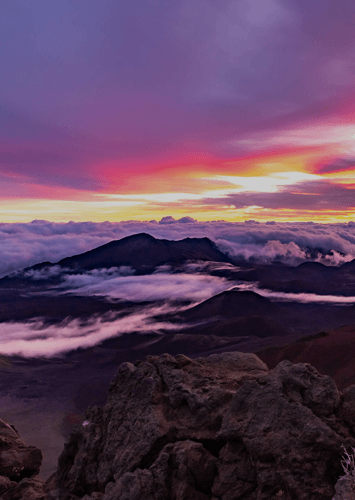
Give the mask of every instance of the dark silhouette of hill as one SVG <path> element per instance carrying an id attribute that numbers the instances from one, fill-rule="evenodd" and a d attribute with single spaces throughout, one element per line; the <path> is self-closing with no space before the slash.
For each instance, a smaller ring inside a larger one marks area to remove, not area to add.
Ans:
<path id="1" fill-rule="evenodd" d="M 192 260 L 224 262 L 230 261 L 226 255 L 219 251 L 215 244 L 207 238 L 188 238 L 177 241 L 164 240 L 157 239 L 148 234 L 141 233 L 110 242 L 97 248 L 79 255 L 66 258 L 57 263 L 64 268 L 90 270 L 98 268 L 106 268 L 124 266 L 130 266 L 135 269 L 141 271 L 146 271 L 165 264 L 180 264 Z"/>
<path id="2" fill-rule="evenodd" d="M 210 298 L 203 302 L 173 317 L 161 318 L 166 320 L 175 321 L 183 325 L 190 324 L 189 328 L 185 329 L 183 333 L 197 335 L 209 335 L 238 338 L 244 336 L 263 338 L 272 337 L 280 342 L 287 337 L 293 335 L 294 337 L 312 334 L 322 329 L 333 329 L 348 325 L 355 324 L 355 306 L 349 306 L 315 303 L 275 302 L 252 291 L 240 291 L 232 288 Z"/>
<path id="3" fill-rule="evenodd" d="M 330 267 L 329 267 L 319 262 L 304 262 L 293 268 L 297 273 L 307 273 L 311 272 L 322 273 L 330 271 L 334 268 Z"/>
<path id="4" fill-rule="evenodd" d="M 236 338 L 241 337 L 260 338 L 277 337 L 281 339 L 294 333 L 292 326 L 287 322 L 278 321 L 272 317 L 257 315 L 250 315 L 229 319 L 218 317 L 214 318 L 209 322 L 198 325 L 194 325 L 191 329 L 187 329 L 186 333 L 191 332 L 194 336 L 201 335 L 208 337 L 213 336 Z"/>
<path id="5" fill-rule="evenodd" d="M 200 261 L 229 262 L 227 256 L 220 252 L 214 243 L 207 238 L 187 238 L 179 241 L 159 240 L 145 233 L 141 233 L 113 241 L 84 253 L 63 259 L 57 263 L 45 262 L 29 267 L 0 279 L 0 321 L 9 321 L 24 320 L 39 316 L 45 317 L 51 322 L 59 322 L 65 318 L 84 317 L 109 311 L 122 309 L 122 305 L 113 303 L 97 297 L 80 297 L 71 292 L 70 295 L 59 294 L 58 286 L 63 292 L 63 274 L 78 273 L 96 269 L 129 266 L 133 268 L 137 274 L 150 274 L 159 266 L 164 265 L 178 266 L 189 261 Z"/>
<path id="6" fill-rule="evenodd" d="M 352 261 L 345 263 L 339 268 L 344 272 L 355 274 L 355 259 L 352 260 Z"/>
<path id="7" fill-rule="evenodd" d="M 186 323 L 192 322 L 192 327 L 184 331 L 195 335 L 230 337 L 248 337 L 261 338 L 272 337 L 281 339 L 295 333 L 295 327 L 299 327 L 301 323 L 305 324 L 304 320 L 306 315 L 303 309 L 295 315 L 294 306 L 275 303 L 264 297 L 252 291 L 241 291 L 233 289 L 223 292 L 179 314 L 180 320 Z"/>
<path id="8" fill-rule="evenodd" d="M 247 316 L 266 315 L 274 314 L 278 310 L 278 306 L 266 298 L 252 291 L 241 291 L 232 289 L 223 292 L 210 298 L 187 311 L 183 315 L 184 319 L 189 320 L 201 320 L 217 316 L 221 317 L 225 319 L 230 319 Z"/>

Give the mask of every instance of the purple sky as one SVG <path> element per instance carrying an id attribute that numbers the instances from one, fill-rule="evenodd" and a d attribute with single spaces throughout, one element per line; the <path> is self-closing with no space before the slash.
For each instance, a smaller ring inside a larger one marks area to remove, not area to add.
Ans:
<path id="1" fill-rule="evenodd" d="M 206 220 L 224 217 L 229 220 L 243 219 L 248 211 L 262 218 L 275 218 L 274 211 L 281 207 L 283 220 L 296 219 L 304 220 L 322 211 L 325 220 L 347 220 L 354 215 L 355 136 L 354 112 L 355 38 L 354 33 L 355 3 L 351 1 L 259 0 L 218 1 L 106 0 L 63 0 L 56 2 L 45 0 L 2 0 L 0 21 L 1 66 L 0 121 L 0 194 L 5 208 L 0 212 L 2 221 L 30 220 L 37 217 L 58 220 L 108 220 L 154 218 L 158 215 L 189 215 Z M 278 172 L 298 172 L 319 177 L 300 177 L 287 183 L 275 184 L 267 191 L 217 176 L 273 178 Z M 183 211 L 180 199 L 189 200 Z M 155 194 L 166 194 L 164 199 L 154 198 Z M 180 198 L 169 193 L 185 194 Z"/>

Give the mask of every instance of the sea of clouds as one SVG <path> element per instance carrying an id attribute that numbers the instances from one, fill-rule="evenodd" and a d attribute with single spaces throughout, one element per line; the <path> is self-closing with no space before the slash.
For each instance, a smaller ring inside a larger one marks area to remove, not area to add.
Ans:
<path id="1" fill-rule="evenodd" d="M 141 232 L 145 232 L 157 238 L 177 240 L 189 237 L 210 237 L 222 251 L 234 257 L 266 263 L 277 259 L 292 265 L 296 265 L 308 259 L 317 260 L 330 265 L 337 265 L 355 258 L 355 223 L 332 224 L 300 223 L 282 223 L 274 222 L 258 223 L 254 221 L 238 222 L 234 223 L 222 221 L 210 222 L 198 222 L 188 216 L 176 221 L 171 217 L 165 217 L 160 221 L 132 221 L 95 223 L 91 222 L 77 222 L 59 223 L 37 220 L 27 223 L 0 223 L 0 277 L 20 269 L 45 261 L 56 262 L 65 257 L 79 254 L 97 247 L 110 241 Z"/>
<path id="2" fill-rule="evenodd" d="M 112 223 L 75 222 L 57 223 L 36 220 L 30 223 L 0 224 L 0 277 L 47 260 L 56 264 L 60 259 L 93 249 L 110 241 L 141 232 L 145 232 L 157 238 L 177 240 L 189 237 L 208 237 L 216 243 L 220 250 L 234 257 L 256 262 L 269 263 L 277 259 L 293 266 L 310 259 L 336 266 L 355 258 L 355 223 L 340 224 L 290 223 L 258 223 L 250 220 L 244 223 L 216 222 L 199 222 L 187 217 L 177 221 L 170 217 L 165 217 L 160 221 L 140 222 L 132 221 Z M 77 320 L 71 320 L 59 325 L 47 325 L 44 318 L 35 318 L 30 322 L 1 323 L 0 353 L 10 355 L 17 354 L 25 356 L 53 356 L 81 347 L 88 347 L 99 344 L 106 339 L 126 333 L 133 333 L 173 331 L 181 327 L 169 322 L 162 322 L 155 317 L 158 313 L 180 311 L 187 306 L 177 305 L 176 300 L 191 300 L 191 306 L 223 291 L 235 287 L 252 290 L 272 300 L 333 303 L 347 305 L 355 302 L 355 297 L 323 296 L 312 294 L 288 294 L 259 289 L 256 283 L 245 284 L 209 274 L 214 268 L 234 267 L 227 263 L 186 263 L 178 272 L 173 272 L 169 266 L 161 266 L 152 275 L 138 276 L 131 267 L 124 266 L 78 273 L 55 266 L 25 271 L 25 275 L 35 281 L 60 276 L 60 284 L 56 284 L 50 293 L 105 297 L 109 300 L 160 301 L 160 305 L 141 308 L 123 317 L 94 317 L 87 325 Z"/>

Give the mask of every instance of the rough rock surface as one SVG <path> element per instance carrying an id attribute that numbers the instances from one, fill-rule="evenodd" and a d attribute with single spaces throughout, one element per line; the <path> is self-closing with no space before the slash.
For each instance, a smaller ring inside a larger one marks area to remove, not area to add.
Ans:
<path id="1" fill-rule="evenodd" d="M 26 446 L 20 438 L 18 433 L 15 428 L 0 419 L 0 498 L 3 500 L 45 500 L 45 495 L 43 482 L 34 477 L 39 473 L 42 460 L 42 454 L 40 450 L 33 446 Z"/>
<path id="2" fill-rule="evenodd" d="M 355 481 L 344 477 L 338 480 L 335 486 L 335 491 L 336 493 L 332 500 L 351 500 L 355 498 Z"/>
<path id="3" fill-rule="evenodd" d="M 331 500 L 335 494 L 335 484 L 343 472 L 341 465 L 343 443 L 348 450 L 355 445 L 355 388 L 340 393 L 331 377 L 321 375 L 310 364 L 283 361 L 271 371 L 256 355 L 234 352 L 192 360 L 182 355 L 153 357 L 144 362 L 122 364 L 111 386 L 108 402 L 104 408 L 91 408 L 81 428 L 72 435 L 60 458 L 55 484 L 49 498 L 64 500 L 225 500 Z"/>

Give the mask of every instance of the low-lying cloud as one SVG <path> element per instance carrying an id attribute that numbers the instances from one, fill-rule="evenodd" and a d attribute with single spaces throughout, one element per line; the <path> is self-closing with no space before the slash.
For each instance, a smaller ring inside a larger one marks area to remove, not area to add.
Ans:
<path id="1" fill-rule="evenodd" d="M 87 348 L 99 344 L 105 340 L 127 333 L 143 333 L 181 330 L 183 326 L 153 319 L 157 315 L 176 311 L 179 309 L 167 305 L 159 307 L 144 308 L 132 314 L 114 319 L 108 316 L 98 317 L 83 325 L 81 320 L 76 319 L 64 324 L 46 326 L 42 319 L 38 318 L 26 323 L 14 322 L 0 324 L 0 353 L 4 355 L 19 355 L 25 357 L 51 357 L 80 348 Z"/>
<path id="2" fill-rule="evenodd" d="M 258 288 L 257 284 L 245 284 L 237 287 L 240 290 L 248 290 L 253 291 L 264 297 L 268 298 L 272 301 L 310 303 L 342 305 L 350 305 L 355 304 L 355 296 L 326 295 L 321 295 L 313 293 L 297 293 L 281 292 Z"/>
<path id="3" fill-rule="evenodd" d="M 64 275 L 62 287 L 66 290 L 64 293 L 75 293 L 75 295 L 103 296 L 115 299 L 122 299 L 134 301 L 181 300 L 186 300 L 197 302 L 205 300 L 231 286 L 231 282 L 224 278 L 200 274 L 193 274 L 183 273 L 173 274 L 160 272 L 150 275 L 136 276 L 132 275 L 124 276 L 113 273 L 109 274 L 101 269 L 102 272 Z"/>
<path id="4" fill-rule="evenodd" d="M 101 223 L 83 222 L 56 223 L 45 221 L 34 221 L 30 223 L 0 223 L 0 276 L 4 276 L 14 271 L 42 262 L 48 261 L 55 263 L 65 257 L 79 254 L 104 244 L 136 233 L 145 232 L 157 238 L 177 240 L 189 237 L 208 237 L 215 242 L 219 248 L 234 257 L 265 263 L 271 262 L 276 259 L 294 266 L 308 259 L 316 260 L 332 265 L 337 265 L 355 258 L 355 222 L 332 224 L 298 223 L 281 223 L 272 221 L 264 223 L 249 221 L 242 223 L 219 221 L 213 222 L 179 221 L 169 218 L 169 223 L 125 221 L 116 223 L 106 222 Z"/>
<path id="5" fill-rule="evenodd" d="M 54 277 L 61 277 L 62 279 L 70 281 L 72 279 L 75 283 L 79 283 L 79 286 L 84 285 L 89 282 L 98 282 L 120 276 L 126 276 L 134 274 L 136 272 L 129 266 L 112 267 L 108 269 L 104 268 L 95 269 L 79 274 L 67 274 L 71 269 L 61 267 L 59 264 L 54 266 L 48 266 L 38 269 L 29 269 L 23 272 L 20 271 L 15 273 L 24 277 L 29 278 L 35 281 L 40 280 L 49 280 Z"/>
<path id="6" fill-rule="evenodd" d="M 48 357 L 59 356 L 67 352 L 82 348 L 88 348 L 99 344 L 108 339 L 118 337 L 123 334 L 142 333 L 152 333 L 163 334 L 167 332 L 177 332 L 189 326 L 188 324 L 183 325 L 157 319 L 158 315 L 180 312 L 192 306 L 174 306 L 166 302 L 163 306 L 143 307 L 130 314 L 125 315 L 114 313 L 110 313 L 100 317 L 93 317 L 85 322 L 79 319 L 64 322 L 60 324 L 48 326 L 42 318 L 36 318 L 27 322 L 9 322 L 0 324 L 0 354 L 7 355 L 17 355 L 25 357 Z M 241 290 L 252 290 L 273 301 L 278 301 L 308 303 L 325 303 L 337 305 L 350 305 L 355 303 L 355 297 L 347 297 L 331 295 L 319 295 L 308 293 L 292 293 L 276 292 L 264 289 L 259 289 L 256 284 L 249 283 L 234 288 Z M 150 293 L 148 285 L 148 294 Z"/>

